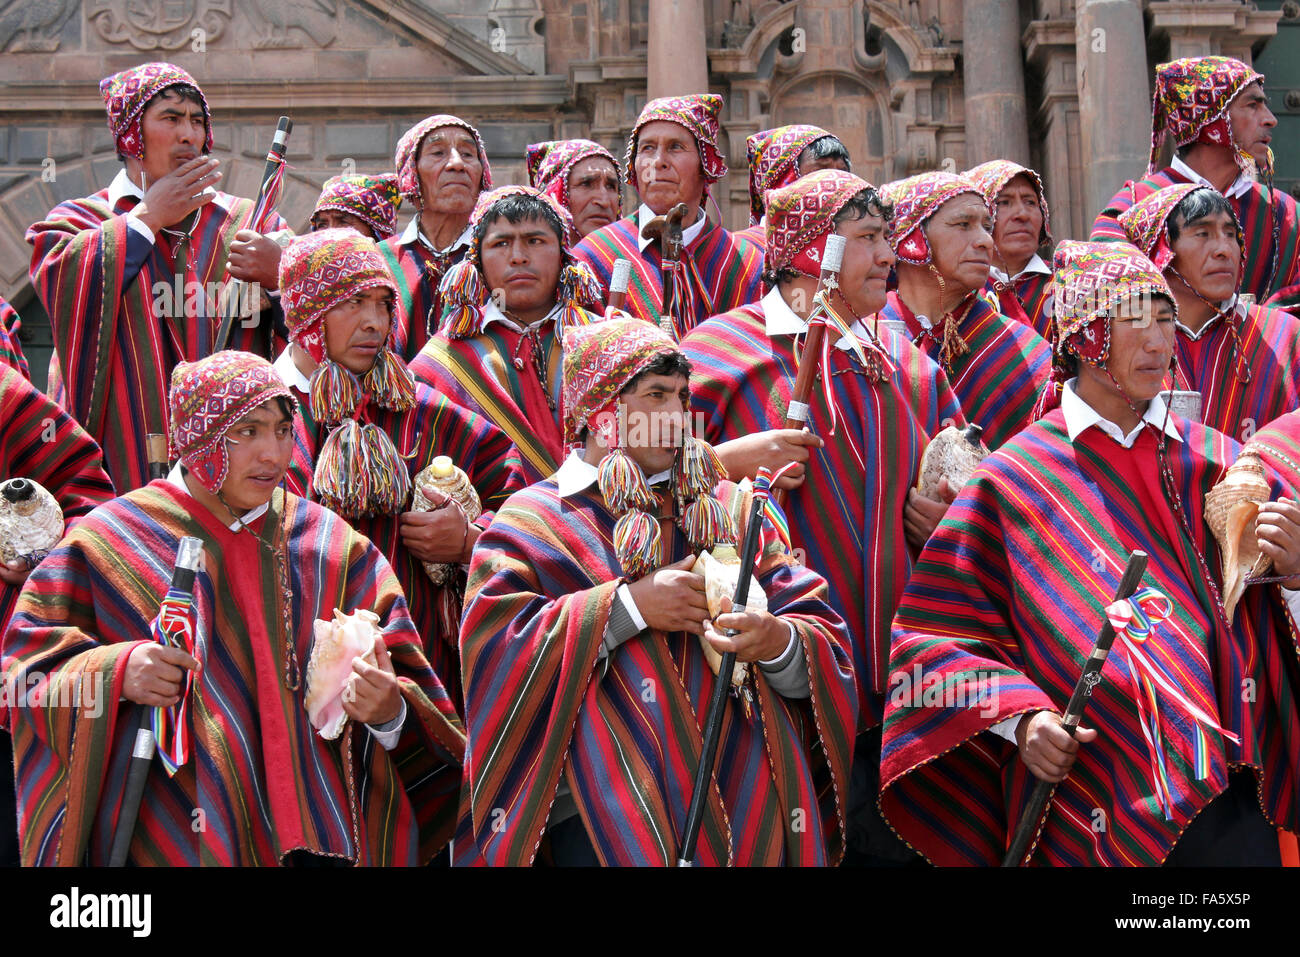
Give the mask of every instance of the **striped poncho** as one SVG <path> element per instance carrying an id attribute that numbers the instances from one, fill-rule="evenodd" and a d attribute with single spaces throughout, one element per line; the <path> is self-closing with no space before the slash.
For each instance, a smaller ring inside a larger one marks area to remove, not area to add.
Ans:
<path id="1" fill-rule="evenodd" d="M 171 370 L 178 361 L 195 361 L 211 353 L 220 320 L 219 304 L 208 293 L 224 289 L 228 250 L 236 232 L 249 224 L 254 203 L 222 193 L 201 208 L 187 243 L 163 231 L 152 244 L 128 223 L 127 213 L 138 200 L 124 196 L 113 209 L 108 204 L 108 189 L 89 197 L 62 203 L 26 232 L 33 249 L 30 278 L 50 318 L 66 408 L 103 448 L 106 468 L 119 492 L 141 487 L 148 482 L 147 433 L 167 433 L 166 402 Z M 228 347 L 272 357 L 271 324 L 235 322 Z M 185 257 L 184 277 L 176 273 L 178 248 Z M 284 228 L 277 215 L 271 228 Z"/>
<path id="2" fill-rule="evenodd" d="M 763 250 L 707 220 L 700 234 L 683 249 L 681 268 L 678 274 L 676 327 L 674 337 L 679 339 L 707 317 L 732 310 L 759 298 L 763 263 Z M 624 309 L 632 316 L 654 322 L 659 322 L 663 306 L 663 291 L 661 261 L 658 244 L 651 242 L 642 253 L 638 245 L 638 219 L 634 216 L 623 218 L 588 235 L 571 251 L 575 261 L 587 263 L 597 275 L 606 299 L 615 259 L 627 259 L 632 266 Z"/>
<path id="3" fill-rule="evenodd" d="M 983 427 L 982 440 L 988 448 L 995 449 L 1031 422 L 1034 405 L 1050 373 L 1052 348 L 1034 330 L 1001 314 L 980 296 L 972 296 L 958 329 L 970 350 L 964 355 L 956 356 L 945 370 L 967 420 Z M 879 317 L 904 321 L 914 342 L 938 362 L 941 350 L 941 340 L 922 324 L 896 291 L 891 291 Z"/>
<path id="4" fill-rule="evenodd" d="M 8 302 L 0 297 L 0 362 L 16 369 L 26 378 L 30 380 L 30 370 L 19 337 L 19 330 L 21 326 L 21 320 L 18 314 Z"/>
<path id="5" fill-rule="evenodd" d="M 597 658 L 622 572 L 612 542 L 615 520 L 594 487 L 562 499 L 554 480 L 545 480 L 513 495 L 475 546 L 463 631 L 468 749 L 469 811 L 475 848 L 490 865 L 527 865 L 534 860 L 561 780 L 567 783 L 597 855 L 604 865 L 669 865 L 675 861 L 701 749 L 701 728 L 715 679 L 693 634 L 644 632 L 618 647 L 602 665 Z M 727 699 L 714 782 L 705 810 L 696 859 L 697 864 L 834 865 L 842 852 L 849 765 L 856 715 L 851 666 L 842 623 L 825 601 L 825 581 L 786 558 L 771 538 L 757 571 L 771 610 L 793 624 L 808 661 L 811 699 L 779 697 L 751 665 L 754 702 L 749 715 L 734 696 Z M 662 521 L 665 561 L 679 560 L 689 553 L 677 525 Z"/>
<path id="6" fill-rule="evenodd" d="M 7 676 L 42 676 L 39 702 L 30 691 L 14 712 L 14 748 L 24 865 L 106 863 L 133 741 L 130 731 L 139 706 L 120 701 L 128 657 L 150 630 L 168 586 L 180 536 L 201 537 L 207 558 L 195 584 L 196 656 L 202 664 L 190 692 L 191 759 L 171 778 L 156 765 L 148 778 L 129 859 L 137 865 L 268 865 L 299 849 L 360 864 L 424 864 L 448 841 L 458 791 L 464 739 L 460 720 L 439 680 L 423 657 L 397 581 L 377 549 L 331 512 L 276 489 L 266 515 L 250 525 L 258 535 L 283 546 L 289 579 L 291 636 L 286 636 L 280 578 L 271 551 L 251 534 L 230 531 L 183 490 L 157 481 L 97 509 L 40 565 L 23 593 L 3 648 Z M 367 608 L 378 614 L 408 710 L 400 739 L 390 753 L 353 721 L 336 741 L 325 741 L 312 728 L 304 705 L 314 619 L 330 620 L 336 606 L 348 613 Z M 285 682 L 288 637 L 305 678 L 295 692 Z"/>
<path id="7" fill-rule="evenodd" d="M 1224 320 L 1218 318 L 1194 340 L 1179 326 L 1176 336 L 1177 388 L 1202 392 L 1202 423 L 1245 443 L 1255 431 L 1279 416 L 1300 408 L 1300 320 L 1280 309 L 1239 304 L 1236 319 L 1240 324 L 1240 337 L 1245 369 L 1249 371 L 1250 381 L 1243 384 L 1238 377 L 1238 362 L 1233 337 Z"/>
<path id="8" fill-rule="evenodd" d="M 446 270 L 462 260 L 467 247 L 460 247 L 447 256 L 440 257 L 418 239 L 404 242 L 404 236 L 400 233 L 381 242 L 377 245 L 396 284 L 400 305 L 393 334 L 396 351 L 409 363 L 418 355 L 438 328 L 444 310 L 439 285 Z"/>
<path id="9" fill-rule="evenodd" d="M 1049 343 L 1054 342 L 1054 324 L 1051 306 L 1052 302 L 1053 278 L 1049 273 L 1029 272 L 1011 280 L 1009 289 L 999 292 L 996 281 L 991 275 L 981 294 L 993 304 L 1005 304 L 1007 295 L 1013 297 L 1024 319 L 1010 311 L 1003 305 L 998 305 L 998 309 L 1005 315 L 1022 321 L 1040 337 Z"/>
<path id="10" fill-rule="evenodd" d="M 941 370 L 906 339 L 886 332 L 897 369 L 886 384 L 869 381 L 855 355 L 839 348 L 829 351 L 840 419 L 834 437 L 820 386 L 813 390 L 810 423 L 827 444 L 813 451 L 804 483 L 785 499 L 792 546 L 805 565 L 828 579 L 830 604 L 847 623 L 858 687 L 859 722 L 864 731 L 881 720 L 890 625 L 912 564 L 902 522 L 908 491 L 918 480 L 920 459 L 929 438 L 950 422 L 961 422 L 958 403 Z M 755 304 L 709 319 L 684 339 L 681 346 L 692 363 L 691 387 L 695 406 L 703 416 L 705 441 L 715 444 L 783 425 L 797 372 L 793 335 L 768 336 L 763 306 Z"/>
<path id="11" fill-rule="evenodd" d="M 1242 741 L 1238 747 L 1213 730 L 1198 735 L 1199 724 L 1164 689 L 1158 690 L 1163 759 L 1173 806 L 1169 820 L 1160 808 L 1152 755 L 1139 720 L 1129 653 L 1117 638 L 1081 723 L 1098 731 L 1097 739 L 1081 746 L 1068 778 L 1056 788 L 1032 860 L 1050 865 L 1150 865 L 1162 862 L 1192 818 L 1227 786 L 1229 766 L 1248 766 L 1261 776 L 1260 805 L 1276 824 L 1296 828 L 1300 735 L 1291 680 L 1297 662 L 1293 632 L 1281 601 L 1262 586 L 1247 590 L 1230 628 L 1222 622 L 1196 553 L 1198 549 L 1217 580 L 1220 559 L 1203 519 L 1204 496 L 1238 454 L 1236 442 L 1194 423 L 1172 419 L 1185 441 L 1169 440 L 1169 469 L 1193 538 L 1189 540 L 1165 496 L 1153 427 L 1143 431 L 1130 451 L 1094 427 L 1070 440 L 1059 408 L 986 459 L 922 551 L 895 620 L 882 754 L 882 810 L 900 835 L 937 864 L 993 864 L 1000 860 L 1035 780 L 1011 743 L 984 730 L 1005 719 L 1043 708 L 1062 712 L 1095 641 L 1131 550 L 1142 549 L 1151 557 L 1143 582 L 1170 598 L 1172 613 L 1141 647 L 1167 672 L 1170 684 Z M 1204 780 L 1194 772 L 1198 746 L 1207 766 Z"/>
<path id="12" fill-rule="evenodd" d="M 565 457 L 561 396 L 562 348 L 554 322 L 541 334 L 540 341 L 547 357 L 545 375 L 550 391 L 550 404 L 534 365 L 531 346 L 520 332 L 501 322 L 493 322 L 474 335 L 456 339 L 440 331 L 409 366 L 413 375 L 464 408 L 483 417 L 503 431 L 515 446 L 522 468 L 523 484 L 531 484 L 553 474 Z M 524 364 L 522 369 L 515 367 L 516 358 Z M 598 318 L 587 313 L 588 322 Z"/>
<path id="13" fill-rule="evenodd" d="M 1272 293 L 1300 281 L 1300 218 L 1295 200 L 1283 190 L 1268 188 L 1253 182 L 1246 193 L 1236 197 L 1228 197 L 1241 228 L 1244 253 L 1244 276 L 1239 291 L 1255 295 L 1258 302 L 1263 303 Z M 1170 166 L 1138 180 L 1127 182 L 1098 215 L 1093 225 L 1090 239 L 1097 241 L 1129 241 L 1118 219 L 1119 215 L 1151 193 L 1167 186 L 1191 182 L 1186 176 Z"/>
<path id="14" fill-rule="evenodd" d="M 429 464 L 435 455 L 448 455 L 468 476 L 480 497 L 484 513 L 475 523 L 483 529 L 509 494 L 521 486 L 518 461 L 507 437 L 487 420 L 456 405 L 437 392 L 417 382 L 415 407 L 407 412 L 395 412 L 370 404 L 361 421 L 373 423 L 389 436 L 400 453 L 408 455 L 407 468 L 412 478 Z M 466 576 L 458 568 L 445 585 L 435 586 L 420 561 L 411 554 L 400 534 L 401 514 L 350 518 L 349 523 L 372 541 L 390 563 L 405 594 L 411 617 L 422 640 L 423 651 L 459 710 L 461 699 L 458 630 Z M 328 433 L 313 418 L 307 397 L 299 392 L 301 414 L 295 420 L 295 449 L 285 483 L 288 491 L 313 499 L 313 479 L 317 454 Z"/>

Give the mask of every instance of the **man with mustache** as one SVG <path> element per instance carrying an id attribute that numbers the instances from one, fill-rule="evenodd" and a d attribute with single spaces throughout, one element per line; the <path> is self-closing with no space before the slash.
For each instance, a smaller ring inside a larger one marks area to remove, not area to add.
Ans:
<path id="1" fill-rule="evenodd" d="M 239 229 L 251 216 L 253 202 L 215 190 L 223 173 L 211 155 L 212 129 L 207 103 L 192 76 L 170 63 L 154 62 L 119 72 L 99 84 L 118 154 L 125 164 L 109 187 L 83 199 L 62 203 L 25 235 L 33 250 L 30 278 L 51 320 L 58 370 L 52 369 L 50 391 L 103 448 L 106 469 L 120 493 L 143 486 L 148 480 L 147 433 L 166 433 L 166 395 L 170 372 L 177 362 L 198 360 L 212 351 L 220 321 L 220 304 L 208 293 L 231 276 L 275 290 L 278 248 L 270 238 Z M 271 357 L 273 347 L 271 312 L 234 322 L 230 346 Z M 284 226 L 277 215 L 271 228 Z"/>
<path id="2" fill-rule="evenodd" d="M 1155 190 L 1171 185 L 1194 184 L 1212 187 L 1228 198 L 1243 235 L 1244 265 L 1240 291 L 1254 295 L 1261 304 L 1281 289 L 1300 283 L 1300 218 L 1294 198 L 1272 186 L 1273 158 L 1270 143 L 1276 122 L 1263 87 L 1264 77 L 1242 62 L 1222 55 L 1178 59 L 1156 68 L 1151 157 L 1144 179 L 1127 182 L 1095 219 L 1091 238 L 1102 241 L 1123 241 L 1126 235 L 1117 217 Z M 1176 148 L 1170 166 L 1155 169 L 1160 145 L 1168 137 Z"/>

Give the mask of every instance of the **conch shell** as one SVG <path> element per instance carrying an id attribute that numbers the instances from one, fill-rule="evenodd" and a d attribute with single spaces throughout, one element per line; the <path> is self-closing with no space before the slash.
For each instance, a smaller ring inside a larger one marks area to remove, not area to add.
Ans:
<path id="1" fill-rule="evenodd" d="M 706 551 L 701 552 L 691 570 L 705 578 L 706 598 L 711 620 L 724 613 L 723 597 L 729 601 L 734 597 L 741 570 L 740 559 L 734 547 L 726 545 L 717 545 L 712 552 Z M 751 575 L 748 596 L 745 611 L 750 612 L 763 612 L 767 610 L 767 598 L 756 577 Z M 701 647 L 712 671 L 718 675 L 722 662 L 722 657 L 704 637 L 700 636 Z M 742 685 L 746 676 L 746 668 L 744 664 L 736 662 L 730 681 L 735 688 Z"/>
<path id="2" fill-rule="evenodd" d="M 1271 560 L 1261 553 L 1255 531 L 1255 522 L 1261 505 L 1269 500 L 1270 492 L 1263 465 L 1257 454 L 1245 449 L 1219 482 L 1207 493 L 1205 501 L 1205 520 L 1219 545 L 1222 558 L 1223 599 L 1227 620 L 1231 623 L 1235 607 L 1245 590 L 1247 578 L 1262 575 L 1270 566 Z"/>
<path id="3" fill-rule="evenodd" d="M 482 514 L 481 500 L 465 472 L 456 466 L 449 456 L 435 456 L 427 467 L 415 476 L 413 487 L 411 509 L 415 511 L 432 511 L 435 507 L 422 491 L 424 486 L 431 486 L 453 499 L 471 522 Z M 445 584 L 450 578 L 455 568 L 453 564 L 425 562 L 423 567 L 435 585 Z"/>
<path id="4" fill-rule="evenodd" d="M 951 489 L 955 492 L 964 486 L 989 451 L 980 440 L 981 426 L 970 424 L 961 429 L 951 425 L 939 432 L 928 444 L 922 458 L 918 488 L 920 494 L 937 501 L 941 498 L 939 489 L 942 478 L 947 478 Z"/>
<path id="5" fill-rule="evenodd" d="M 362 608 L 350 616 L 335 608 L 332 623 L 317 619 L 314 623 L 314 641 L 306 675 L 306 706 L 311 723 L 325 740 L 335 740 L 341 733 L 348 717 L 342 707 L 344 691 L 348 686 L 354 660 L 359 657 L 371 664 L 377 664 L 374 648 L 375 638 L 383 636 L 377 626 L 379 619 L 375 613 Z"/>
<path id="6" fill-rule="evenodd" d="M 11 562 L 21 558 L 26 560 L 29 566 L 36 565 L 64 536 L 64 517 L 58 502 L 51 493 L 33 480 L 21 478 L 12 478 L 0 484 L 0 560 Z"/>

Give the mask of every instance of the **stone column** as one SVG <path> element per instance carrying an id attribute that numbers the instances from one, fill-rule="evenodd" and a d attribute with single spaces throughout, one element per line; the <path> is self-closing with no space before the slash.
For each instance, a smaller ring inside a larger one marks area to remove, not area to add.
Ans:
<path id="1" fill-rule="evenodd" d="M 705 4 L 697 0 L 653 0 L 649 5 L 647 83 L 647 96 L 651 99 L 667 96 L 708 92 L 708 69 L 706 51 Z"/>
<path id="2" fill-rule="evenodd" d="M 1079 0 L 1076 8 L 1075 33 L 1079 98 L 1081 153 L 1084 159 L 1084 220 L 1090 228 L 1091 221 L 1127 180 L 1141 177 L 1146 168 L 1150 146 L 1151 101 L 1142 12 L 1140 0 Z"/>
<path id="3" fill-rule="evenodd" d="M 1022 59 L 1018 4 L 999 0 L 966 0 L 963 10 L 964 90 L 967 164 L 971 166 L 991 159 L 1005 158 L 1024 165 L 1030 164 L 1025 86 Z"/>
<path id="4" fill-rule="evenodd" d="M 1079 149 L 1079 110 L 1077 86 L 1075 25 L 1072 11 L 1070 17 L 1058 16 L 1032 21 L 1025 32 L 1027 62 L 1040 74 L 1041 96 L 1034 115 L 1036 135 L 1039 139 L 1036 170 L 1043 176 L 1050 212 L 1053 240 L 1087 238 L 1093 217 L 1086 217 L 1084 206 L 1083 162 Z"/>

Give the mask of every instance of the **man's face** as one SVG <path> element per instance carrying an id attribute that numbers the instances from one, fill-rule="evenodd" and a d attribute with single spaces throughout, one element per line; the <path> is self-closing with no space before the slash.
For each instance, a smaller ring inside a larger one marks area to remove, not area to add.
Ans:
<path id="1" fill-rule="evenodd" d="M 924 230 L 932 252 L 932 262 L 948 285 L 959 287 L 964 294 L 982 287 L 987 280 L 993 249 L 990 217 L 981 196 L 971 193 L 963 193 L 942 204 L 925 224 Z"/>
<path id="2" fill-rule="evenodd" d="M 827 169 L 838 170 L 846 172 L 850 171 L 848 164 L 838 157 L 815 157 L 806 149 L 800 155 L 797 165 L 798 176 L 801 178 L 815 171 Z"/>
<path id="3" fill-rule="evenodd" d="M 641 378 L 632 390 L 621 395 L 620 400 L 625 409 L 624 434 L 626 453 L 641 467 L 647 478 L 671 468 L 680 447 L 690 400 L 688 379 L 684 376 L 648 375 Z"/>
<path id="4" fill-rule="evenodd" d="M 310 221 L 310 231 L 316 231 L 333 228 L 349 228 L 368 238 L 377 239 L 372 229 L 365 221 L 354 215 L 334 209 L 325 209 L 314 212 Z"/>
<path id="5" fill-rule="evenodd" d="M 1043 223 L 1043 214 L 1036 189 L 1024 174 L 1020 174 L 1010 180 L 994 200 L 995 214 L 993 237 L 996 248 L 1002 259 L 1010 264 L 1029 260 L 1038 249 Z"/>
<path id="6" fill-rule="evenodd" d="M 480 192 L 483 170 L 478 155 L 476 140 L 470 132 L 459 126 L 442 126 L 434 129 L 424 138 L 419 148 L 416 167 L 420 183 L 423 208 L 427 211 L 457 215 L 469 215 Z"/>
<path id="7" fill-rule="evenodd" d="M 324 324 L 327 356 L 356 375 L 363 376 L 370 370 L 388 337 L 393 307 L 393 291 L 385 287 L 376 287 L 359 292 L 327 311 L 323 320 Z"/>
<path id="8" fill-rule="evenodd" d="M 1269 108 L 1267 98 L 1261 82 L 1257 81 L 1239 93 L 1229 105 L 1228 115 L 1233 138 L 1236 144 L 1255 159 L 1257 164 L 1264 164 L 1267 160 L 1267 152 L 1271 139 L 1271 133 L 1276 124 L 1276 117 Z"/>
<path id="9" fill-rule="evenodd" d="M 156 95 L 147 105 L 142 115 L 141 128 L 144 156 L 142 167 L 150 185 L 201 154 L 206 138 L 206 128 L 203 110 L 199 104 L 182 98 L 175 89 L 167 89 Z"/>
<path id="10" fill-rule="evenodd" d="M 859 316 L 874 314 L 886 304 L 889 272 L 895 261 L 895 256 L 885 236 L 885 225 L 881 216 L 869 215 L 860 219 L 844 221 L 834 231 L 844 237 L 846 242 L 839 280 L 841 292 L 853 311 Z"/>
<path id="11" fill-rule="evenodd" d="M 1171 245 L 1174 255 L 1169 268 L 1176 271 L 1197 294 L 1217 304 L 1228 299 L 1236 292 L 1241 256 L 1235 222 L 1230 214 L 1226 211 L 1211 214 L 1183 225 L 1176 240 Z M 1170 276 L 1175 283 L 1178 277 Z"/>
<path id="12" fill-rule="evenodd" d="M 282 411 L 280 401 L 273 399 L 256 408 L 233 425 L 226 433 L 225 440 L 229 463 L 227 475 L 221 487 L 222 497 L 236 513 L 241 514 L 269 502 L 275 488 L 280 485 L 291 459 L 294 447 L 292 418 Z"/>
<path id="13" fill-rule="evenodd" d="M 616 169 L 608 159 L 597 155 L 580 160 L 569 173 L 568 187 L 569 209 L 579 236 L 583 237 L 615 220 L 619 209 L 619 183 Z"/>
<path id="14" fill-rule="evenodd" d="M 527 314 L 541 311 L 542 316 L 554 306 L 562 261 L 561 245 L 550 224 L 541 218 L 523 219 L 518 223 L 511 223 L 502 215 L 487 227 L 480 245 L 481 264 L 487 287 L 496 296 L 496 290 L 502 290 L 504 308 L 522 318 L 531 319 Z"/>
<path id="15" fill-rule="evenodd" d="M 679 124 L 668 121 L 652 121 L 642 128 L 637 139 L 634 166 L 640 198 L 656 215 L 663 215 L 678 202 L 685 202 L 691 211 L 700 207 L 706 185 L 700 156 L 693 135 Z"/>
<path id="16" fill-rule="evenodd" d="M 1130 399 L 1136 402 L 1150 399 L 1163 389 L 1174 348 L 1174 312 L 1170 304 L 1162 298 L 1145 296 L 1132 299 L 1118 309 L 1112 321 L 1110 353 L 1106 368 Z"/>

